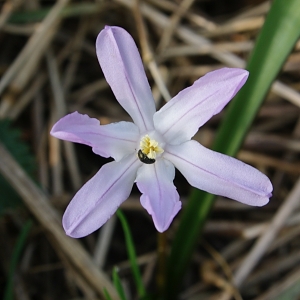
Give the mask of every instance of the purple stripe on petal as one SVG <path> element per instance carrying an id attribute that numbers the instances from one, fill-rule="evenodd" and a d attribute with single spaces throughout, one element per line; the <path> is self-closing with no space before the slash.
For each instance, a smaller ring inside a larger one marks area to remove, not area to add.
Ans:
<path id="1" fill-rule="evenodd" d="M 154 123 L 156 130 L 160 132 L 170 144 L 176 145 L 191 139 L 202 125 L 208 121 L 212 116 L 220 112 L 224 107 L 235 95 L 244 84 L 248 76 L 248 72 L 244 70 L 235 68 L 224 68 L 209 73 L 197 80 L 192 86 L 185 89 L 179 93 L 159 110 L 154 116 Z"/>
<path id="2" fill-rule="evenodd" d="M 97 172 L 95 176 L 86 183 L 76 194 L 65 211 L 63 218 L 63 226 L 67 235 L 75 238 L 79 238 L 87 235 L 93 232 L 102 226 L 115 212 L 122 202 L 126 200 L 129 196 L 135 179 L 137 171 L 141 164 L 135 155 L 130 155 L 117 162 L 112 162 L 105 165 Z"/>
<path id="3" fill-rule="evenodd" d="M 99 120 L 75 112 L 68 115 L 59 120 L 53 127 L 51 131 L 51 135 L 60 139 L 83 144 L 93 147 L 93 152 L 104 157 L 112 157 L 118 161 L 128 154 L 135 152 L 137 141 L 139 137 L 139 131 L 136 125 L 130 122 L 123 122 L 113 123 L 106 125 L 100 125 Z"/>
<path id="4" fill-rule="evenodd" d="M 268 177 L 256 169 L 234 158 L 215 152 L 204 147 L 195 141 L 189 141 L 179 145 L 165 147 L 164 157 L 172 162 L 175 166 L 186 178 L 189 183 L 195 187 L 213 194 L 224 196 L 252 206 L 262 206 L 268 203 L 270 197 L 273 189 L 272 185 Z"/>
<path id="5" fill-rule="evenodd" d="M 152 94 L 136 44 L 128 32 L 119 27 L 112 27 L 106 26 L 100 33 L 97 38 L 96 47 L 97 56 L 105 77 L 118 101 L 129 114 L 132 118 L 135 124 L 140 128 L 141 132 L 148 131 L 153 129 L 153 115 L 156 110 Z"/>
<path id="6" fill-rule="evenodd" d="M 149 165 L 143 164 L 141 168 L 138 170 L 136 182 L 139 189 L 142 193 L 141 200 L 142 205 L 148 212 L 152 216 L 156 229 L 160 232 L 167 230 L 173 219 L 181 208 L 181 203 L 176 188 L 173 183 L 173 181 L 175 174 L 175 167 L 169 162 L 159 158 L 154 164 Z"/>

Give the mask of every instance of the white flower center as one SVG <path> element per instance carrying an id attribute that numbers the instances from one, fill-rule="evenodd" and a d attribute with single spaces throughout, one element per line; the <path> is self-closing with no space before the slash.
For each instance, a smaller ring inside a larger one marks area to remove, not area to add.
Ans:
<path id="1" fill-rule="evenodd" d="M 155 161 L 157 154 L 160 154 L 164 152 L 164 150 L 160 147 L 158 142 L 156 140 L 152 139 L 151 139 L 149 135 L 146 135 L 142 137 L 140 141 L 140 150 L 144 156 L 146 156 L 148 159 L 153 160 Z M 141 161 L 143 161 L 140 156 L 139 157 Z"/>

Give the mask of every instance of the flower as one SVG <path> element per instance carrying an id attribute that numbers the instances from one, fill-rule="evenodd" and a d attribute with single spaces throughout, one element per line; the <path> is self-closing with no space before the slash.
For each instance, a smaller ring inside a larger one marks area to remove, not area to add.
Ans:
<path id="1" fill-rule="evenodd" d="M 74 112 L 60 119 L 52 128 L 51 133 L 54 137 L 91 146 L 94 153 L 106 157 L 112 157 L 115 161 L 105 164 L 76 194 L 65 211 L 63 218 L 63 226 L 67 235 L 77 238 L 85 236 L 100 228 L 129 196 L 135 181 L 142 194 L 140 200 L 142 205 L 152 217 L 156 228 L 160 232 L 165 231 L 181 208 L 181 204 L 177 190 L 173 183 L 176 167 L 192 186 L 217 195 L 225 196 L 249 205 L 260 206 L 267 204 L 272 191 L 272 184 L 266 176 L 254 168 L 234 158 L 210 150 L 191 139 L 202 125 L 214 115 L 220 112 L 223 108 L 235 95 L 247 80 L 248 72 L 238 68 L 224 68 L 207 74 L 199 79 L 191 86 L 182 91 L 156 112 L 155 105 L 138 50 L 131 36 L 123 28 L 106 26 L 98 35 L 96 43 L 97 56 L 105 77 L 118 101 L 135 122 L 121 122 L 103 125 L 96 119 Z"/>

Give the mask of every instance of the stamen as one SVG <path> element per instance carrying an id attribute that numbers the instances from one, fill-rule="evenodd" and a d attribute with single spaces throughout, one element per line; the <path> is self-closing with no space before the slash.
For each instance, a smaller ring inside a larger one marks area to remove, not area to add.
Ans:
<path id="1" fill-rule="evenodd" d="M 138 155 L 139 159 L 143 162 L 147 164 L 151 164 L 154 163 L 157 155 L 163 153 L 164 151 L 159 145 L 157 141 L 153 139 L 151 139 L 149 135 L 146 135 L 141 139 L 140 144 L 140 149 Z"/>

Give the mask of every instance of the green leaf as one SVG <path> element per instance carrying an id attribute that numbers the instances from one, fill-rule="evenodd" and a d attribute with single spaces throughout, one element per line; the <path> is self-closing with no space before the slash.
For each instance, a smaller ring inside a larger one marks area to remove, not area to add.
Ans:
<path id="1" fill-rule="evenodd" d="M 13 280 L 15 271 L 25 244 L 28 235 L 32 226 L 32 221 L 30 220 L 25 223 L 25 224 L 22 229 L 21 233 L 20 233 L 13 251 L 11 260 L 10 261 L 9 273 L 8 278 L 5 289 L 4 296 L 3 300 L 12 300 L 14 299 L 13 294 Z"/>
<path id="2" fill-rule="evenodd" d="M 118 274 L 118 269 L 119 268 L 115 267 L 113 269 L 113 281 L 114 285 L 116 288 L 121 299 L 122 300 L 126 300 L 125 292 L 124 291 L 120 278 Z"/>
<path id="3" fill-rule="evenodd" d="M 106 299 L 107 300 L 112 300 L 112 299 L 106 288 L 104 288 L 103 293 L 104 291 L 104 295 Z"/>
<path id="4" fill-rule="evenodd" d="M 236 154 L 260 107 L 272 83 L 278 74 L 284 62 L 291 51 L 300 34 L 300 0 L 274 0 L 272 6 L 257 40 L 250 59 L 247 65 L 250 75 L 248 81 L 231 103 L 224 119 L 220 127 L 213 146 L 214 150 L 230 155 Z M 188 204 L 183 213 L 179 227 L 174 239 L 169 258 L 167 268 L 167 283 L 165 299 L 175 299 L 187 266 L 189 263 L 196 243 L 201 237 L 202 230 L 214 202 L 214 196 L 198 190 L 194 190 L 191 194 Z"/>
<path id="5" fill-rule="evenodd" d="M 21 139 L 21 131 L 17 129 L 12 128 L 9 120 L 0 120 L 0 140 L 10 152 L 11 154 L 28 174 L 32 176 L 36 166 L 34 158 L 30 152 L 28 147 Z M 22 201 L 20 197 L 8 183 L 0 173 L 0 217 L 8 208 L 14 208 L 22 204 Z"/>
<path id="6" fill-rule="evenodd" d="M 117 210 L 117 215 L 121 222 L 125 237 L 126 245 L 127 250 L 135 282 L 139 297 L 142 298 L 146 296 L 146 291 L 143 283 L 136 257 L 135 249 L 131 233 L 126 219 L 124 215 L 120 209 Z"/>

